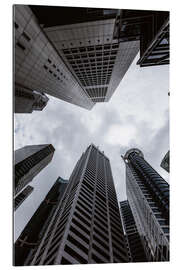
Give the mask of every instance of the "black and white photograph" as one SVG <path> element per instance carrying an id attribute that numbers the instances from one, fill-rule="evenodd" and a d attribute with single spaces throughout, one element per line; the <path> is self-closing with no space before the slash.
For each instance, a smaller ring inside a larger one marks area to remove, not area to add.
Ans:
<path id="1" fill-rule="evenodd" d="M 169 215 L 169 184 L 170 162 L 169 125 L 169 102 L 171 91 L 169 86 L 170 46 L 169 36 L 170 10 L 148 9 L 121 8 L 121 1 L 115 9 L 109 2 L 109 8 L 91 6 L 89 1 L 89 7 L 65 5 L 50 5 L 44 5 L 38 4 L 16 4 L 12 5 L 13 95 L 13 213 L 13 266 L 32 266 L 94 264 L 153 263 L 170 261 L 169 242 L 170 238 Z"/>

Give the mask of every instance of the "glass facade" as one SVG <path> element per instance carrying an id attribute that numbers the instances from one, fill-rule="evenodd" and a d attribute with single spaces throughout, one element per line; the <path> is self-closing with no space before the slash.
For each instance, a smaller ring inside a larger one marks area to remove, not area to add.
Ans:
<path id="1" fill-rule="evenodd" d="M 122 226 L 117 199 L 112 176 L 109 159 L 97 148 L 93 145 L 90 145 L 77 163 L 72 173 L 66 190 L 61 200 L 57 205 L 54 213 L 44 233 L 43 237 L 38 246 L 30 256 L 28 260 L 25 265 L 83 264 L 94 263 L 109 263 L 128 262 L 127 248 Z"/>
<path id="2" fill-rule="evenodd" d="M 137 149 L 132 149 L 128 151 L 124 157 L 124 159 L 126 166 L 126 177 L 127 195 L 130 206 L 141 238 L 149 261 L 169 261 L 169 185 L 145 160 L 141 151 Z"/>

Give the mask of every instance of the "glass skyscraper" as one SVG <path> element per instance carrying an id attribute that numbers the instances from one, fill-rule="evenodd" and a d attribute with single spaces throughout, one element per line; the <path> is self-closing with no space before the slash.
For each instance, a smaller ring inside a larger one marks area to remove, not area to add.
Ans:
<path id="1" fill-rule="evenodd" d="M 49 164 L 53 157 L 55 149 L 51 144 L 46 144 L 42 145 L 28 145 L 16 150 L 14 156 L 14 191 L 15 195 L 20 191 L 44 168 Z"/>
<path id="2" fill-rule="evenodd" d="M 143 154 L 140 150 L 136 149 L 129 149 L 123 158 L 126 166 L 126 182 L 127 198 L 131 208 L 136 224 L 138 230 L 146 253 L 149 261 L 169 261 L 169 185 L 150 165 L 144 158 Z"/>
<path id="3" fill-rule="evenodd" d="M 111 263 L 128 262 L 127 248 L 125 238 L 122 227 L 117 199 L 113 181 L 109 159 L 98 148 L 91 144 L 83 154 L 77 163 L 70 177 L 67 188 L 61 200 L 57 204 L 53 215 L 43 235 L 42 239 L 29 257 L 25 265 L 83 264 L 94 263 Z"/>
<path id="4" fill-rule="evenodd" d="M 27 263 L 28 259 L 31 255 L 36 249 L 39 243 L 42 238 L 47 227 L 51 219 L 53 214 L 56 209 L 56 205 L 58 204 L 62 197 L 64 192 L 65 192 L 68 182 L 68 181 L 63 179 L 59 176 L 58 178 L 53 185 L 42 202 L 33 215 L 29 221 L 16 241 L 14 247 L 14 265 L 16 266 L 20 266 L 27 265 Z"/>

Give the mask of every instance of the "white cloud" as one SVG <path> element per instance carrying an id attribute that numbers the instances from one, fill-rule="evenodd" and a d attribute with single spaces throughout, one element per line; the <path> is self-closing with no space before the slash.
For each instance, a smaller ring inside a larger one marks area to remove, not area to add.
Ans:
<path id="1" fill-rule="evenodd" d="M 133 139 L 135 138 L 136 134 L 136 128 L 130 125 L 123 126 L 119 125 L 112 125 L 107 132 L 107 133 L 105 136 L 105 143 L 107 143 L 111 145 L 118 145 L 128 146 L 129 142 Z"/>

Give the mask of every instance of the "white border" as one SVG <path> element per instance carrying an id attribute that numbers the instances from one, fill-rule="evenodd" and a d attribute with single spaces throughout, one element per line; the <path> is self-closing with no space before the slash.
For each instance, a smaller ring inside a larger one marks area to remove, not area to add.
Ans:
<path id="1" fill-rule="evenodd" d="M 93 269 L 106 268 L 112 267 L 115 269 L 123 268 L 124 269 L 141 269 L 148 268 L 158 269 L 161 267 L 168 270 L 172 266 L 174 270 L 179 263 L 179 251 L 180 235 L 179 230 L 180 226 L 178 197 L 180 192 L 180 181 L 178 171 L 179 160 L 178 156 L 180 132 L 179 124 L 180 122 L 179 117 L 180 113 L 179 110 L 180 97 L 179 99 L 180 88 L 177 87 L 177 79 L 180 74 L 180 70 L 177 59 L 179 60 L 179 27 L 180 23 L 178 20 L 180 16 L 178 6 L 178 1 L 152 0 L 148 1 L 132 0 L 111 1 L 105 0 L 91 0 L 87 1 L 83 0 L 58 1 L 52 0 L 37 1 L 33 0 L 29 1 L 13 1 L 9 0 L 8 3 L 1 3 L 1 43 L 1 68 L 1 103 L 0 107 L 1 125 L 1 150 L 1 195 L 0 193 L 1 219 L 0 225 L 1 239 L 0 249 L 1 258 L 0 263 L 1 269 L 12 269 L 12 222 L 11 207 L 12 187 L 11 183 L 12 175 L 12 171 L 11 167 L 12 163 L 12 111 L 11 107 L 12 101 L 11 93 L 12 85 L 12 4 L 38 4 L 45 5 L 93 7 L 137 9 L 171 10 L 171 63 L 171 80 L 170 89 L 171 95 L 170 100 L 171 122 L 171 167 L 172 171 L 171 176 L 171 261 L 170 263 L 122 264 L 93 265 Z M 92 268 L 91 265 L 79 265 L 75 266 L 51 266 L 55 269 L 70 269 L 75 268 L 77 269 Z M 38 269 L 51 269 L 44 266 L 39 266 Z M 31 269 L 31 266 L 26 269 Z"/>

